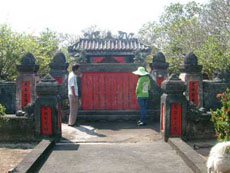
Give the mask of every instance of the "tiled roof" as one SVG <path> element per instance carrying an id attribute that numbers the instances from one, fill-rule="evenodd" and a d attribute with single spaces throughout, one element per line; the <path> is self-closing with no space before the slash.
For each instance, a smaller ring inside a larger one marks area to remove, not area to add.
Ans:
<path id="1" fill-rule="evenodd" d="M 126 52 L 134 52 L 137 50 L 139 50 L 143 52 L 150 52 L 151 49 L 150 46 L 148 46 L 142 43 L 140 43 L 138 39 L 134 38 L 118 38 L 108 37 L 110 38 L 104 37 L 106 38 L 83 38 L 81 39 L 76 43 L 71 46 L 70 46 L 68 50 L 70 54 L 73 54 L 79 52 L 83 50 L 87 52 L 98 51 L 109 52 L 113 51 Z"/>

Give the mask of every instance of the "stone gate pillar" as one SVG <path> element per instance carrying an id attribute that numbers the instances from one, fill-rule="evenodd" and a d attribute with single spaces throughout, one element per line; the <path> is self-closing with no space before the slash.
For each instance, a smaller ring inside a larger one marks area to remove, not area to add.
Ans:
<path id="1" fill-rule="evenodd" d="M 68 98 L 68 73 L 67 69 L 69 65 L 70 64 L 66 63 L 66 59 L 65 55 L 61 52 L 59 52 L 55 54 L 52 61 L 49 65 L 51 70 L 50 71 L 50 75 L 61 85 L 60 96 L 63 98 Z"/>
<path id="2" fill-rule="evenodd" d="M 60 86 L 56 81 L 50 74 L 48 74 L 36 85 L 36 90 L 38 97 L 35 102 L 35 128 L 36 134 L 41 135 L 46 135 L 54 137 L 61 137 L 61 124 L 60 105 L 60 101 L 59 92 Z"/>
<path id="3" fill-rule="evenodd" d="M 168 74 L 168 69 L 167 71 L 169 64 L 166 62 L 164 54 L 160 52 L 157 53 L 157 54 L 153 56 L 153 58 L 152 62 L 150 66 L 152 70 L 151 71 L 151 76 L 153 79 L 158 85 L 159 86 L 161 86 L 161 84 L 166 78 L 167 80 Z"/>
<path id="4" fill-rule="evenodd" d="M 61 52 L 57 52 L 53 58 L 52 62 L 49 64 L 50 68 L 50 75 L 59 83 L 61 87 L 60 86 L 60 91 L 59 95 L 61 96 L 62 102 L 61 107 L 62 117 L 63 119 L 67 119 L 68 117 L 67 113 L 69 109 L 68 106 L 68 73 L 67 69 L 69 65 L 70 64 L 66 63 L 66 59 L 65 55 Z"/>
<path id="5" fill-rule="evenodd" d="M 36 98 L 36 94 L 35 90 L 36 84 L 39 80 L 39 75 L 38 77 L 37 72 L 39 68 L 39 66 L 35 64 L 35 58 L 32 53 L 26 53 L 21 59 L 21 65 L 17 65 L 17 70 L 19 73 L 16 80 L 16 111 L 24 109 L 25 106 L 30 103 L 34 102 Z"/>
<path id="6" fill-rule="evenodd" d="M 193 52 L 190 52 L 189 54 L 185 56 L 183 65 L 181 67 L 181 72 L 182 72 L 179 77 L 179 78 L 187 84 L 187 88 L 185 94 L 187 99 L 191 102 L 199 107 L 203 107 L 203 77 L 201 72 L 202 70 L 202 66 L 198 64 L 197 58 Z"/>
<path id="7" fill-rule="evenodd" d="M 169 78 L 162 83 L 162 89 L 164 90 L 164 94 L 161 97 L 161 111 L 160 124 L 160 128 L 161 132 L 163 135 L 164 140 L 167 141 L 169 137 L 180 137 L 184 135 L 185 134 L 186 124 L 187 101 L 184 95 L 183 94 L 186 88 L 185 83 L 179 79 L 176 75 L 171 75 Z"/>

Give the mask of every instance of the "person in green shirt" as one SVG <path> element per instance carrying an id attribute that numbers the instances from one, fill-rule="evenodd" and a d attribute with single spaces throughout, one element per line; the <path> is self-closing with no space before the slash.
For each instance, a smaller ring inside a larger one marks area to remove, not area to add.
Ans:
<path id="1" fill-rule="evenodd" d="M 136 88 L 136 95 L 137 99 L 140 109 L 141 115 L 141 119 L 137 122 L 138 126 L 142 126 L 146 125 L 146 111 L 147 103 L 149 95 L 149 91 L 151 87 L 150 82 L 149 74 L 145 69 L 144 67 L 140 67 L 135 71 L 132 73 L 139 76 L 139 77 Z"/>

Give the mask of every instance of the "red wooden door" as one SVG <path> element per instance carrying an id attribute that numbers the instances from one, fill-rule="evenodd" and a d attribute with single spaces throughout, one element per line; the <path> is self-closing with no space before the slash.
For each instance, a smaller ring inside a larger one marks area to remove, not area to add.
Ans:
<path id="1" fill-rule="evenodd" d="M 138 77 L 134 75 L 130 72 L 84 72 L 82 78 L 81 82 L 82 102 L 82 109 L 85 110 L 137 110 L 138 106 L 135 93 L 136 84 L 138 79 Z"/>

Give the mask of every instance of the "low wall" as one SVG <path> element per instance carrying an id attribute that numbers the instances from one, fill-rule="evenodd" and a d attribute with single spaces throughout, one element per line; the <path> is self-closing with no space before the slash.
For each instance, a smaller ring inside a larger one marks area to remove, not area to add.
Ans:
<path id="1" fill-rule="evenodd" d="M 16 86 L 15 82 L 1 81 L 0 82 L 0 104 L 1 104 L 6 107 L 6 113 L 9 114 L 14 114 L 16 110 Z"/>
<path id="2" fill-rule="evenodd" d="M 186 128 L 186 140 L 204 139 L 216 138 L 216 137 L 214 129 L 213 122 L 210 121 L 211 117 L 211 115 L 210 113 L 206 113 L 195 117 L 190 117 L 187 122 L 188 122 Z"/>
<path id="3" fill-rule="evenodd" d="M 34 121 L 32 118 L 22 117 L 18 117 L 14 115 L 7 115 L 3 116 L 0 116 L 0 142 L 7 142 L 5 141 L 14 142 L 21 142 L 36 141 L 39 140 L 35 138 L 34 131 L 35 127 L 34 125 Z"/>
<path id="4" fill-rule="evenodd" d="M 204 109 L 205 107 L 208 112 L 210 109 L 215 110 L 221 107 L 220 99 L 216 98 L 216 95 L 224 92 L 229 86 L 230 89 L 230 83 L 222 83 L 213 81 L 209 81 L 205 80 L 203 82 L 203 91 Z"/>

